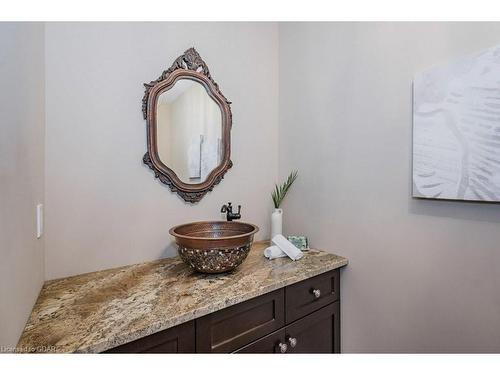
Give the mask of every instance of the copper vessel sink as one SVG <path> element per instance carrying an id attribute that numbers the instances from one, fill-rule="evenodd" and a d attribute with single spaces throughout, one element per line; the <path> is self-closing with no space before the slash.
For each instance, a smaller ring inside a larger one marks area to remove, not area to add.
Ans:
<path id="1" fill-rule="evenodd" d="M 258 227 L 252 224 L 233 221 L 205 221 L 203 222 L 195 222 L 176 226 L 170 229 L 169 233 L 174 236 L 178 247 L 179 254 L 182 260 L 197 271 L 205 273 L 219 273 L 231 271 L 240 265 L 247 256 L 253 241 L 254 234 L 259 230 Z"/>

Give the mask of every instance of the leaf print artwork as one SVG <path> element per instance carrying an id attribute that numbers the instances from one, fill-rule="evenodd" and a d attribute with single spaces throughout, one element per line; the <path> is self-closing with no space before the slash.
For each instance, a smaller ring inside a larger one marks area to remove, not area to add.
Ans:
<path id="1" fill-rule="evenodd" d="M 482 201 L 500 202 L 500 45 L 440 67 L 436 67 L 419 74 L 415 77 L 413 89 L 413 197 L 424 198 Z"/>

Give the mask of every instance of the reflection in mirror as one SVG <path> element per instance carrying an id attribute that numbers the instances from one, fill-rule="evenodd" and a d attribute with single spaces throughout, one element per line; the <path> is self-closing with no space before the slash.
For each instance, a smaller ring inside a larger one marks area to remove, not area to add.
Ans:
<path id="1" fill-rule="evenodd" d="M 156 114 L 156 136 L 159 157 L 162 163 L 174 171 L 182 182 L 192 184 L 200 183 L 206 180 L 207 176 L 220 164 L 223 157 L 222 152 L 222 119 L 221 110 L 215 101 L 211 98 L 203 85 L 196 81 L 188 79 L 180 79 L 168 90 L 163 92 L 158 96 Z"/>

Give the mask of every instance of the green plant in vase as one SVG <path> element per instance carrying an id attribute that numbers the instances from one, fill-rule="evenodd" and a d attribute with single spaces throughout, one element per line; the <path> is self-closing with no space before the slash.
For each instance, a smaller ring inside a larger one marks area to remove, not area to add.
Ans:
<path id="1" fill-rule="evenodd" d="M 274 190 L 271 195 L 273 200 L 275 209 L 272 214 L 271 221 L 271 239 L 278 234 L 282 234 L 282 220 L 283 210 L 280 208 L 283 201 L 292 185 L 299 175 L 297 170 L 291 172 L 285 181 L 280 185 L 276 184 Z"/>

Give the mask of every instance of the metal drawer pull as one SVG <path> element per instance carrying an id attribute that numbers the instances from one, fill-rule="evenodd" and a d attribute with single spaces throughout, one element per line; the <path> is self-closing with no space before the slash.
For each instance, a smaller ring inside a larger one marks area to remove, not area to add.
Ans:
<path id="1" fill-rule="evenodd" d="M 292 337 L 289 337 L 288 340 L 291 348 L 294 348 L 297 344 L 297 339 Z"/>
<path id="2" fill-rule="evenodd" d="M 316 299 L 320 298 L 321 294 L 321 291 L 318 289 L 314 289 L 313 288 L 312 293 Z"/>
<path id="3" fill-rule="evenodd" d="M 280 342 L 278 345 L 281 353 L 286 353 L 288 348 L 287 344 L 283 343 Z"/>

